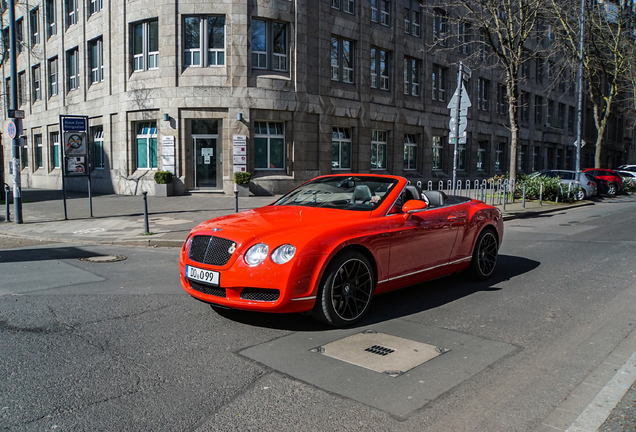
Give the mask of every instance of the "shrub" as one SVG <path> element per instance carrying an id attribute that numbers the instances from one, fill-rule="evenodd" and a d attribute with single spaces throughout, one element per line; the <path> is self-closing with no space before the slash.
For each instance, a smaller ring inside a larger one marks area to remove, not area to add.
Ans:
<path id="1" fill-rule="evenodd" d="M 251 178 L 251 174 L 248 172 L 235 172 L 234 175 L 234 179 L 235 183 L 240 185 L 249 183 Z"/>
<path id="2" fill-rule="evenodd" d="M 560 179 L 542 176 L 532 178 L 524 177 L 518 179 L 515 190 L 515 198 L 521 198 L 523 193 L 523 184 L 526 183 L 526 199 L 531 200 L 538 200 L 540 192 L 541 184 L 543 184 L 542 199 L 546 201 L 556 201 L 557 195 L 559 198 L 559 202 L 574 201 L 577 193 L 580 189 L 580 186 L 575 187 L 574 184 L 569 192 L 570 196 L 568 201 L 568 186 L 564 184 L 561 184 Z"/>
<path id="3" fill-rule="evenodd" d="M 167 171 L 156 171 L 154 175 L 154 179 L 157 184 L 166 184 L 171 183 L 173 179 L 173 175 L 171 172 Z"/>
<path id="4" fill-rule="evenodd" d="M 623 180 L 623 190 L 626 192 L 636 192 L 636 182 L 631 179 L 625 178 Z"/>

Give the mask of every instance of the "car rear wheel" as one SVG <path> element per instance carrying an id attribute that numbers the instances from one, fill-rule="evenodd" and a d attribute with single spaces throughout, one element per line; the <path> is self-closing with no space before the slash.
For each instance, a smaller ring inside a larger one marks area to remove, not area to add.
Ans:
<path id="1" fill-rule="evenodd" d="M 484 280 L 490 277 L 494 271 L 496 265 L 498 253 L 498 244 L 497 239 L 492 229 L 488 228 L 481 232 L 476 242 L 471 263 L 469 269 L 470 273 L 475 279 Z"/>
<path id="2" fill-rule="evenodd" d="M 580 189 L 577 193 L 576 195 L 576 199 L 580 201 L 580 200 L 584 200 L 586 197 L 586 193 L 584 189 Z"/>
<path id="3" fill-rule="evenodd" d="M 617 185 L 613 183 L 610 183 L 608 187 L 607 195 L 614 196 L 617 192 Z"/>
<path id="4" fill-rule="evenodd" d="M 350 325 L 360 320 L 369 307 L 376 283 L 371 264 L 365 256 L 353 251 L 344 253 L 335 257 L 326 269 L 313 312 L 314 317 L 336 327 L 342 327 Z"/>

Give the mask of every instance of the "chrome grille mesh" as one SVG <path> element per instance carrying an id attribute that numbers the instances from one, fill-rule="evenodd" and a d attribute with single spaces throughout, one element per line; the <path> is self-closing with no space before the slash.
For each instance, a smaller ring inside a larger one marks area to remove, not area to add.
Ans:
<path id="1" fill-rule="evenodd" d="M 194 261 L 210 265 L 221 266 L 226 265 L 233 254 L 228 251 L 234 246 L 236 246 L 234 242 L 230 240 L 212 236 L 194 236 L 190 247 L 189 258 Z"/>

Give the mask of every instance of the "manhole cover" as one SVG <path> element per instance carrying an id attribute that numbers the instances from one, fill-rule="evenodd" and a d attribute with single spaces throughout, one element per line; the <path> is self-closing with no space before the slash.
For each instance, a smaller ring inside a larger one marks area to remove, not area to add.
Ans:
<path id="1" fill-rule="evenodd" d="M 95 256 L 91 257 L 79 258 L 79 260 L 84 262 L 101 263 L 107 263 L 121 261 L 125 260 L 128 258 L 126 256 L 118 255 L 106 255 L 104 256 Z"/>
<path id="2" fill-rule="evenodd" d="M 314 352 L 359 366 L 395 377 L 399 376 L 407 371 L 449 351 L 446 349 L 386 334 L 373 332 L 362 332 L 313 349 Z"/>

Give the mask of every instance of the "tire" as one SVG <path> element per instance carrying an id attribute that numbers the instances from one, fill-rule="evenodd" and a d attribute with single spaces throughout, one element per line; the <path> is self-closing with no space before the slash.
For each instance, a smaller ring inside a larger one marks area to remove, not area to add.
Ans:
<path id="1" fill-rule="evenodd" d="M 608 187 L 607 195 L 611 196 L 615 196 L 617 192 L 617 185 L 613 183 L 610 183 Z"/>
<path id="2" fill-rule="evenodd" d="M 338 255 L 329 263 L 323 277 L 312 315 L 317 319 L 336 327 L 343 327 L 351 325 L 360 320 L 369 307 L 376 284 L 375 277 L 370 262 L 365 256 L 358 252 L 351 251 Z"/>
<path id="3" fill-rule="evenodd" d="M 480 233 L 475 245 L 469 271 L 473 278 L 479 280 L 485 280 L 489 278 L 495 270 L 497 260 L 498 248 L 498 244 L 496 236 L 492 229 L 486 228 Z"/>
<path id="4" fill-rule="evenodd" d="M 576 199 L 580 201 L 584 200 L 586 197 L 586 192 L 585 190 L 581 188 L 577 193 L 576 195 Z"/>

